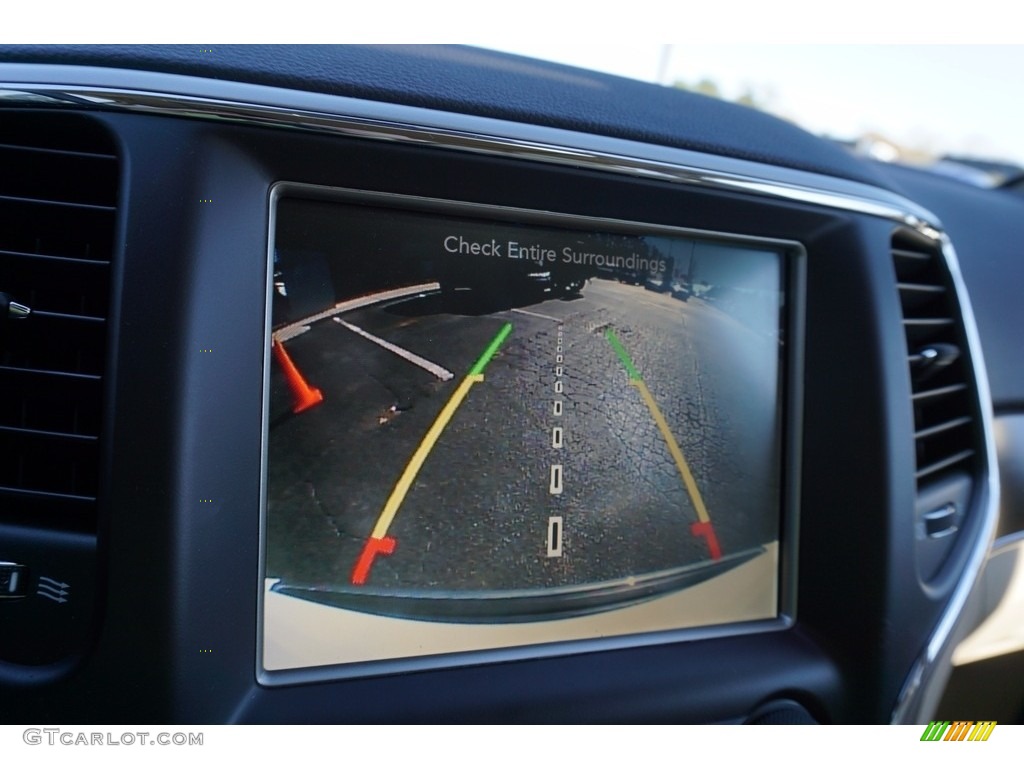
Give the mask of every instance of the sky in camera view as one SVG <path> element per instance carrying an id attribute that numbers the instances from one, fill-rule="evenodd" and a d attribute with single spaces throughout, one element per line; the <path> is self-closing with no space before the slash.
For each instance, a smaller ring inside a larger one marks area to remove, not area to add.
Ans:
<path id="1" fill-rule="evenodd" d="M 681 80 L 691 87 L 703 79 L 714 81 L 724 98 L 735 99 L 747 91 L 769 111 L 792 120 L 813 132 L 849 140 L 866 133 L 876 133 L 902 147 L 933 155 L 952 153 L 1024 163 L 1024 45 L 905 45 L 659 44 L 615 45 L 515 44 L 488 47 L 668 85 Z"/>

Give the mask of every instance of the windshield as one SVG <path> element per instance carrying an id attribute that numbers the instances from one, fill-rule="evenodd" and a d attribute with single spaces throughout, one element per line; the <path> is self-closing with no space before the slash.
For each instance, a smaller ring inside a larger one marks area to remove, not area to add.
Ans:
<path id="1" fill-rule="evenodd" d="M 795 123 L 814 134 L 833 140 L 857 155 L 923 167 L 981 186 L 994 186 L 1024 171 L 1024 114 L 1008 86 L 1024 71 L 1024 46 L 956 45 L 829 45 L 713 44 L 554 45 L 518 43 L 491 47 L 510 52 L 693 91 L 747 105 Z"/>

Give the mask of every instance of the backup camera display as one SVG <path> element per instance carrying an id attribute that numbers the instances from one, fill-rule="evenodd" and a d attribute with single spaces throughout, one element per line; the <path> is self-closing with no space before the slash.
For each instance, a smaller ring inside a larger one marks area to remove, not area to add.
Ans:
<path id="1" fill-rule="evenodd" d="M 349 194 L 338 199 L 310 199 L 286 193 L 276 199 L 273 234 L 267 420 L 263 665 L 268 671 L 543 644 L 776 617 L 780 512 L 784 281 L 785 258 L 778 247 L 657 228 L 488 209 Z"/>

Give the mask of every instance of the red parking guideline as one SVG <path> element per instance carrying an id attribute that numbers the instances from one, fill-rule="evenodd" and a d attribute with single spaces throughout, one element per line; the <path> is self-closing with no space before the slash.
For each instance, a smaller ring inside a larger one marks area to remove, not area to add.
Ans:
<path id="1" fill-rule="evenodd" d="M 368 538 L 360 554 L 352 573 L 351 580 L 352 585 L 361 585 L 365 584 L 375 557 L 379 554 L 393 554 L 396 544 L 396 540 L 388 536 L 381 538 L 372 537 Z"/>
<path id="2" fill-rule="evenodd" d="M 717 560 L 721 558 L 721 549 L 714 529 L 710 520 L 705 522 L 695 522 L 691 524 L 691 534 L 697 538 L 704 538 L 707 544 L 710 556 L 713 560 Z"/>

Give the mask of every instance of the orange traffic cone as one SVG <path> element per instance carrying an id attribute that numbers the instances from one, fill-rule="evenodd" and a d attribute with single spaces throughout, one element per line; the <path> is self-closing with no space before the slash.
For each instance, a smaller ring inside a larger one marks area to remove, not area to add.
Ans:
<path id="1" fill-rule="evenodd" d="M 323 401 L 323 396 L 320 390 L 309 386 L 287 353 L 282 344 L 275 339 L 272 339 L 272 349 L 285 374 L 289 387 L 293 394 L 295 401 L 293 412 L 298 414 L 318 404 Z"/>

